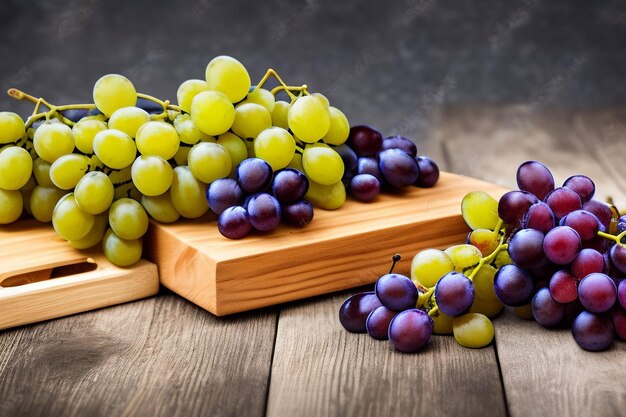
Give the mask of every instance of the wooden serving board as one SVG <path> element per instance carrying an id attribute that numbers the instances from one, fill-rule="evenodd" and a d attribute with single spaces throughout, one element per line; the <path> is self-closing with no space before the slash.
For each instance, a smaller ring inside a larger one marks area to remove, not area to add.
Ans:
<path id="1" fill-rule="evenodd" d="M 176 293 L 218 316 L 244 311 L 373 283 L 389 269 L 392 254 L 399 253 L 403 258 L 397 270 L 408 273 L 412 258 L 420 249 L 444 247 L 465 242 L 469 230 L 463 221 L 460 211 L 461 199 L 469 192 L 482 189 L 497 198 L 507 190 L 502 187 L 474 179 L 442 172 L 439 183 L 431 189 L 408 188 L 398 195 L 381 194 L 373 203 L 362 203 L 350 200 L 338 211 L 315 210 L 313 223 L 301 229 L 282 226 L 268 234 L 254 233 L 240 240 L 230 240 L 220 235 L 216 226 L 215 216 L 168 225 L 151 222 L 144 255 L 158 265 L 161 283 Z"/>
<path id="2" fill-rule="evenodd" d="M 40 223 L 34 220 L 26 220 L 7 226 L 0 226 L 0 329 L 12 327 L 60 317 L 142 298 L 157 294 L 159 287 L 157 266 L 147 261 L 143 260 L 131 268 L 119 268 L 108 262 L 98 247 L 88 251 L 80 251 L 73 248 L 56 235 L 51 225 Z"/>

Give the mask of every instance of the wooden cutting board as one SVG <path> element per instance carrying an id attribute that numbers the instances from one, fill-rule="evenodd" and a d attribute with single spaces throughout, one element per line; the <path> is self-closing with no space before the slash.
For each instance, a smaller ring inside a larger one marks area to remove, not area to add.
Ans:
<path id="1" fill-rule="evenodd" d="M 412 258 L 420 250 L 431 247 L 440 248 L 465 242 L 469 230 L 463 221 L 460 211 L 461 199 L 469 192 L 482 189 L 497 198 L 506 191 L 503 187 L 470 178 L 442 172 L 440 180 L 434 188 L 424 189 L 410 187 L 400 194 L 381 194 L 373 203 L 362 203 L 350 200 L 338 211 L 316 209 L 313 222 L 305 228 L 297 229 L 282 225 L 269 234 L 254 233 L 240 240 L 229 240 L 219 234 L 214 216 L 168 225 L 152 222 L 146 240 L 145 256 L 158 265 L 161 283 L 176 293 L 216 315 L 220 316 L 300 299 L 372 283 L 389 270 L 392 254 L 399 253 L 403 258 L 396 271 L 408 273 Z"/>
<path id="2" fill-rule="evenodd" d="M 6 226 L 0 226 L 0 329 L 22 325 L 64 316 L 151 296 L 158 292 L 159 286 L 157 267 L 153 263 L 143 260 L 131 268 L 119 268 L 108 262 L 98 247 L 88 251 L 77 251 L 57 236 L 50 224 L 42 224 L 34 220 L 25 220 Z"/>

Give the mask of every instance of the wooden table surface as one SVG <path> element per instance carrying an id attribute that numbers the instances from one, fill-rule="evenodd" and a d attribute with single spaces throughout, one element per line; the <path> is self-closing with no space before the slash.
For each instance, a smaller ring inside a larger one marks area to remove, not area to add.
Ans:
<path id="1" fill-rule="evenodd" d="M 355 290 L 219 319 L 165 290 L 158 296 L 145 300 L 6 331 L 0 333 L 0 416 L 320 416 L 582 416 L 626 416 L 626 343 L 618 342 L 607 352 L 587 353 L 576 346 L 569 330 L 546 330 L 534 322 L 519 320 L 508 310 L 495 320 L 496 337 L 493 345 L 477 351 L 461 347 L 449 336 L 435 336 L 424 353 L 410 355 L 394 352 L 388 343 L 344 331 L 336 318 L 342 301 Z M 601 198 L 611 195 L 622 208 L 626 206 L 626 180 L 623 168 L 626 145 L 626 109 L 604 109 L 583 111 L 518 108 L 455 107 L 439 109 L 433 116 L 431 137 L 419 141 L 420 152 L 433 155 L 444 169 L 513 187 L 516 168 L 523 160 L 538 159 L 551 167 L 558 182 L 578 172 L 594 178 Z"/>

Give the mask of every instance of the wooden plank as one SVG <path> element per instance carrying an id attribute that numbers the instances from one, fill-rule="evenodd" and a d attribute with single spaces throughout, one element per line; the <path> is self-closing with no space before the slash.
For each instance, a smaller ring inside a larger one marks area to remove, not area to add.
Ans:
<path id="1" fill-rule="evenodd" d="M 390 251 L 409 253 L 425 247 L 452 245 L 464 239 L 468 230 L 459 212 L 460 201 L 466 193 L 479 187 L 496 194 L 505 192 L 502 188 L 481 181 L 442 172 L 439 183 L 432 189 L 408 188 L 398 195 L 381 194 L 373 204 L 365 204 L 349 199 L 339 212 L 316 210 L 314 221 L 306 228 L 296 229 L 283 226 L 269 234 L 253 234 L 241 240 L 229 240 L 220 235 L 214 221 L 205 219 L 168 225 L 152 223 L 147 240 L 146 256 L 158 265 L 162 285 L 217 315 L 224 315 L 355 287 L 373 282 L 377 277 L 369 272 L 388 262 Z M 406 256 L 403 262 L 408 269 L 411 257 Z M 354 265 L 360 266 L 355 272 Z"/>
<path id="2" fill-rule="evenodd" d="M 455 171 L 487 180 L 493 180 L 505 186 L 515 187 L 515 172 L 519 164 L 528 159 L 538 159 L 550 167 L 558 182 L 576 173 L 584 173 L 591 176 L 596 183 L 599 197 L 613 195 L 617 200 L 624 201 L 624 180 L 609 169 L 599 155 L 609 158 L 603 150 L 616 154 L 609 159 L 615 164 L 623 151 L 624 142 L 619 135 L 613 135 L 612 141 L 602 134 L 602 125 L 606 128 L 617 123 L 615 118 L 603 112 L 592 112 L 592 124 L 584 112 L 546 110 L 541 112 L 530 112 L 525 108 L 490 108 L 466 107 L 448 109 L 440 127 L 445 148 Z M 618 381 L 626 381 L 626 369 L 621 365 L 626 348 L 624 343 L 616 343 L 610 351 L 599 353 L 585 352 L 576 345 L 569 330 L 550 331 L 533 322 L 526 322 L 516 318 L 508 311 L 503 317 L 495 321 L 497 350 L 510 413 L 512 417 L 621 415 L 626 406 L 626 386 Z M 598 142 L 603 137 L 606 143 Z"/>
<path id="3" fill-rule="evenodd" d="M 451 336 L 435 336 L 426 350 L 418 354 L 403 354 L 394 350 L 388 342 L 375 340 L 367 335 L 347 333 L 339 323 L 338 310 L 343 301 L 352 291 L 293 305 L 281 310 L 274 357 L 268 403 L 268 416 L 423 416 L 502 416 L 506 414 L 494 350 L 490 347 L 478 350 L 466 349 L 457 344 Z"/>
<path id="4" fill-rule="evenodd" d="M 264 410 L 277 313 L 269 310 L 219 319 L 168 292 L 157 297 L 0 333 L 0 416 L 64 416 L 222 416 L 243 415 L 261 417 Z"/>
<path id="5" fill-rule="evenodd" d="M 0 227 L 0 252 L 2 256 L 0 264 L 0 329 L 22 325 L 64 316 L 147 297 L 156 294 L 159 288 L 157 266 L 143 259 L 131 268 L 120 268 L 110 263 L 98 249 L 86 251 L 78 251 L 57 236 L 51 226 L 30 220 Z M 55 277 L 49 278 L 54 271 Z"/>

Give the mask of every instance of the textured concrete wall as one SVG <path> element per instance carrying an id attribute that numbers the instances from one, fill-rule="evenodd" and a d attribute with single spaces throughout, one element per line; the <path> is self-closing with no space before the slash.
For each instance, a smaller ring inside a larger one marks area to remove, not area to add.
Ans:
<path id="1" fill-rule="evenodd" d="M 291 84 L 308 83 L 311 88 L 327 94 L 356 123 L 367 122 L 378 126 L 385 132 L 400 131 L 410 135 L 422 132 L 429 114 L 438 103 L 530 103 L 536 106 L 593 106 L 626 104 L 626 3 L 622 1 L 550 0 L 459 0 L 371 1 L 342 0 L 248 1 L 241 0 L 149 1 L 111 0 L 0 0 L 0 89 L 16 86 L 59 103 L 89 101 L 93 82 L 104 73 L 119 72 L 130 77 L 140 90 L 165 98 L 174 98 L 178 84 L 188 78 L 202 78 L 207 60 L 218 54 L 232 54 L 247 66 L 254 80 L 259 78 L 267 67 L 275 67 Z M 27 111 L 29 106 L 18 105 L 2 95 L 0 108 Z"/>

